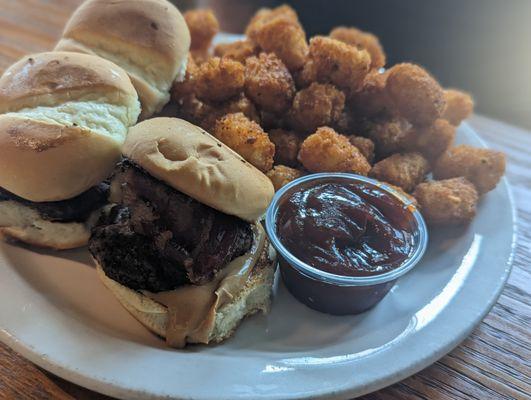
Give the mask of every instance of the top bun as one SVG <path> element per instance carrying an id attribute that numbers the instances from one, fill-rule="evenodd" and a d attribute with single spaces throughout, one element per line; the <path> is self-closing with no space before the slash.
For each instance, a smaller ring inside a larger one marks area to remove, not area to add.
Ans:
<path id="1" fill-rule="evenodd" d="M 166 0 L 132 0 L 126 1 L 86 0 L 72 15 L 65 28 L 62 37 L 56 46 L 56 50 L 71 51 L 98 55 L 115 63 L 127 71 L 138 93 L 142 106 L 141 118 L 146 118 L 159 111 L 169 100 L 169 91 L 174 80 L 184 80 L 188 52 L 190 44 L 190 35 L 183 17 L 176 7 Z"/>
<path id="2" fill-rule="evenodd" d="M 258 220 L 265 212 L 274 194 L 272 183 L 267 177 L 231 149 L 200 128 L 186 121 L 175 118 L 155 118 L 141 122 L 130 129 L 123 150 L 124 155 L 136 163 L 154 177 L 160 179 L 170 186 L 211 207 L 230 215 L 234 215 L 250 222 Z"/>
<path id="3" fill-rule="evenodd" d="M 10 67 L 0 78 L 0 186 L 21 197 L 34 202 L 65 200 L 74 197 L 107 178 L 119 158 L 128 127 L 136 122 L 140 109 L 137 95 L 125 71 L 113 63 L 95 56 L 62 52 L 49 52 L 27 56 Z"/>

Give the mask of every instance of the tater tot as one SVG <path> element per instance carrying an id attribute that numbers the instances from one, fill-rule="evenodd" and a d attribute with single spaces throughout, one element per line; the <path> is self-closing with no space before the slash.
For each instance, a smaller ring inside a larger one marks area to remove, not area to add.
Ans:
<path id="1" fill-rule="evenodd" d="M 474 102 L 471 95 L 462 91 L 454 89 L 447 89 L 444 93 L 446 103 L 446 107 L 443 113 L 442 118 L 446 120 L 453 125 L 457 126 L 472 114 L 474 107 Z"/>
<path id="2" fill-rule="evenodd" d="M 305 32 L 301 25 L 289 18 L 280 16 L 264 23 L 257 29 L 252 38 L 265 52 L 270 52 L 276 54 L 284 63 L 291 72 L 302 67 L 307 59 L 308 49 L 308 45 Z"/>
<path id="3" fill-rule="evenodd" d="M 357 147 L 364 157 L 371 163 L 374 159 L 374 155 L 375 145 L 373 141 L 367 138 L 360 136 L 352 135 L 348 137 L 351 144 Z"/>
<path id="4" fill-rule="evenodd" d="M 216 121 L 213 132 L 214 136 L 238 153 L 247 161 L 263 172 L 269 171 L 273 165 L 273 158 L 275 151 L 275 145 L 270 141 L 268 136 L 257 123 L 249 119 L 242 113 L 228 114 Z"/>
<path id="5" fill-rule="evenodd" d="M 260 8 L 250 20 L 245 30 L 245 35 L 250 38 L 255 37 L 257 30 L 267 22 L 271 21 L 275 18 L 281 17 L 289 20 L 297 24 L 299 23 L 298 17 L 294 9 L 287 5 L 282 5 L 273 9 L 265 8 Z"/>
<path id="6" fill-rule="evenodd" d="M 369 163 L 357 148 L 349 142 L 348 138 L 335 132 L 332 128 L 326 127 L 321 127 L 313 134 L 309 136 L 303 141 L 298 155 L 298 159 L 308 171 L 315 172 L 350 172 L 362 175 L 367 175 L 371 167 Z"/>
<path id="7" fill-rule="evenodd" d="M 416 137 L 416 133 L 411 124 L 406 120 L 402 118 L 372 122 L 366 124 L 366 133 L 369 138 L 374 141 L 377 155 L 380 157 L 384 157 L 393 153 L 411 150 L 414 148 Z"/>
<path id="8" fill-rule="evenodd" d="M 383 67 L 386 63 L 386 56 L 379 40 L 374 34 L 357 29 L 353 27 L 335 27 L 330 33 L 330 37 L 341 41 L 345 43 L 356 47 L 361 50 L 362 49 L 367 50 L 371 58 L 371 69 L 378 69 Z"/>
<path id="9" fill-rule="evenodd" d="M 394 105 L 389 96 L 386 89 L 387 73 L 381 73 L 377 71 L 370 71 L 365 77 L 360 88 L 357 92 L 351 94 L 350 101 L 352 112 L 358 115 L 370 118 L 385 117 L 394 115 Z"/>
<path id="10" fill-rule="evenodd" d="M 352 92 L 357 91 L 360 87 L 369 70 L 370 62 L 371 62 L 369 53 L 365 50 L 359 50 L 338 40 L 321 36 L 317 36 L 310 39 L 309 54 L 309 60 L 304 66 L 302 74 L 303 80 L 312 81 L 317 81 L 323 83 L 332 83 L 342 89 Z"/>
<path id="11" fill-rule="evenodd" d="M 262 53 L 257 57 L 251 57 L 246 60 L 245 67 L 245 93 L 257 106 L 266 111 L 274 113 L 281 113 L 290 108 L 295 91 L 295 85 L 292 77 L 288 70 L 281 60 L 273 53 Z"/>
<path id="12" fill-rule="evenodd" d="M 369 173 L 370 177 L 383 181 L 402 188 L 405 192 L 411 192 L 418 184 L 424 180 L 429 170 L 429 163 L 420 153 L 397 153 L 380 161 L 374 165 Z"/>
<path id="13" fill-rule="evenodd" d="M 195 123 L 202 127 L 204 129 L 209 132 L 213 131 L 216 121 L 227 114 L 242 112 L 247 118 L 260 124 L 260 116 L 254 104 L 242 93 L 240 96 L 221 103 L 217 103 L 214 105 L 204 104 L 198 117 Z"/>
<path id="14" fill-rule="evenodd" d="M 425 156 L 430 162 L 434 161 L 451 146 L 453 145 L 456 133 L 456 128 L 447 121 L 443 119 L 437 119 L 433 124 L 425 128 L 418 130 L 417 133 L 415 148 Z"/>
<path id="15" fill-rule="evenodd" d="M 247 58 L 258 54 L 258 49 L 257 45 L 249 40 L 241 40 L 236 42 L 228 43 L 221 43 L 215 46 L 214 51 L 214 56 L 221 57 L 229 58 L 244 64 Z"/>
<path id="16" fill-rule="evenodd" d="M 275 145 L 275 154 L 274 158 L 275 164 L 281 164 L 293 167 L 298 165 L 297 157 L 301 143 L 301 139 L 296 133 L 282 129 L 274 129 L 269 132 L 269 138 Z"/>
<path id="17" fill-rule="evenodd" d="M 236 61 L 228 59 L 215 57 L 199 66 L 195 76 L 195 89 L 198 99 L 207 102 L 220 102 L 236 96 L 243 90 L 245 79 L 245 69 L 243 65 Z"/>
<path id="18" fill-rule="evenodd" d="M 194 9 L 185 12 L 183 16 L 190 32 L 191 39 L 191 43 L 190 47 L 192 51 L 202 50 L 204 51 L 208 49 L 214 37 L 219 32 L 219 23 L 214 13 L 211 9 Z"/>
<path id="19" fill-rule="evenodd" d="M 290 112 L 289 110 L 288 120 L 293 129 L 307 134 L 313 132 L 320 126 L 330 125 L 339 120 L 343 111 L 345 104 L 345 95 L 339 90 L 332 85 L 326 84 L 312 83 L 309 87 L 300 91 L 296 94 Z"/>
<path id="20" fill-rule="evenodd" d="M 400 114 L 415 125 L 431 125 L 436 119 L 440 118 L 445 108 L 445 104 L 444 91 L 436 80 L 425 70 L 419 66 L 412 64 L 405 63 L 398 64 L 389 69 L 386 85 L 389 95 Z"/>
<path id="21" fill-rule="evenodd" d="M 472 220 L 476 213 L 476 207 L 478 200 L 478 195 L 473 184 L 463 177 L 437 181 L 431 181 L 419 184 L 414 191 L 413 195 L 417 200 L 420 211 L 426 221 L 430 225 L 460 225 L 468 223 Z"/>
<path id="22" fill-rule="evenodd" d="M 279 190 L 281 187 L 298 178 L 304 175 L 301 170 L 296 169 L 283 165 L 276 165 L 269 171 L 266 174 L 272 182 L 274 187 L 275 191 Z"/>
<path id="23" fill-rule="evenodd" d="M 485 193 L 495 188 L 505 171 L 505 155 L 501 152 L 483 148 L 477 148 L 467 145 L 459 145 L 448 150 L 439 158 L 435 164 L 433 172 L 435 179 L 444 179 L 463 176 L 468 179 L 476 188 L 480 195 Z"/>

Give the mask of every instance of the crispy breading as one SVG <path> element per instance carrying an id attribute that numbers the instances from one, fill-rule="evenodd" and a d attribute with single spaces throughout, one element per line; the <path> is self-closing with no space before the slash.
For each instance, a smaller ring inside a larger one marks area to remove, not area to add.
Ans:
<path id="1" fill-rule="evenodd" d="M 262 23 L 256 30 L 251 38 L 254 41 L 266 52 L 270 52 L 275 54 L 280 58 L 290 71 L 296 70 L 302 67 L 307 59 L 308 51 L 308 45 L 305 32 L 301 25 L 290 18 L 283 16 L 279 16 Z"/>
<path id="2" fill-rule="evenodd" d="M 238 153 L 246 160 L 263 172 L 269 171 L 273 165 L 273 158 L 275 151 L 275 146 L 270 140 L 268 136 L 257 123 L 246 117 L 243 113 L 239 112 L 226 115 L 216 121 L 213 132 L 214 136 Z"/>
<path id="3" fill-rule="evenodd" d="M 257 45 L 253 42 L 247 39 L 241 40 L 230 43 L 220 43 L 214 47 L 214 56 L 221 57 L 229 58 L 244 64 L 247 58 L 258 54 L 258 49 Z"/>
<path id="4" fill-rule="evenodd" d="M 445 108 L 445 104 L 444 91 L 436 80 L 424 69 L 417 65 L 406 63 L 398 64 L 389 69 L 386 85 L 388 93 L 399 113 L 413 124 L 424 126 L 432 124 L 436 119 L 440 118 Z"/>
<path id="5" fill-rule="evenodd" d="M 303 171 L 283 165 L 276 165 L 270 170 L 266 174 L 272 182 L 274 187 L 275 191 L 279 190 L 281 187 L 294 180 L 304 175 Z"/>
<path id="6" fill-rule="evenodd" d="M 456 128 L 447 121 L 443 119 L 438 119 L 431 125 L 417 130 L 417 134 L 415 146 L 416 150 L 422 153 L 430 162 L 434 161 L 451 146 L 453 145 L 456 134 Z"/>
<path id="7" fill-rule="evenodd" d="M 195 75 L 195 90 L 197 98 L 206 102 L 221 102 L 236 96 L 240 94 L 243 89 L 245 81 L 245 67 L 240 63 L 230 59 L 215 57 L 200 65 Z"/>
<path id="8" fill-rule="evenodd" d="M 410 192 L 421 182 L 425 179 L 426 175 L 429 171 L 429 162 L 419 153 L 397 153 L 380 161 L 374 165 L 369 173 L 370 177 L 383 181 L 402 188 L 406 192 Z"/>
<path id="9" fill-rule="evenodd" d="M 186 11 L 183 15 L 191 35 L 191 43 L 190 48 L 195 51 L 202 50 L 204 51 L 208 49 L 211 44 L 212 40 L 219 30 L 219 23 L 214 13 L 211 9 L 194 9 Z"/>
<path id="10" fill-rule="evenodd" d="M 175 81 L 172 86 L 171 95 L 173 101 L 177 102 L 181 102 L 186 98 L 191 96 L 195 96 L 194 79 L 198 69 L 198 67 L 193 58 L 189 52 L 188 56 L 185 76 L 182 82 Z"/>
<path id="11" fill-rule="evenodd" d="M 378 69 L 384 67 L 386 63 L 386 56 L 382 46 L 378 38 L 374 34 L 360 30 L 354 27 L 347 27 L 341 26 L 333 29 L 329 35 L 331 38 L 339 40 L 345 43 L 356 47 L 359 49 L 367 50 L 371 58 L 371 69 Z"/>
<path id="12" fill-rule="evenodd" d="M 300 137 L 294 132 L 282 129 L 273 129 L 269 131 L 269 138 L 275 145 L 275 154 L 274 158 L 275 164 L 282 164 L 287 166 L 294 167 L 298 165 L 297 157 L 300 147 L 302 141 Z"/>
<path id="13" fill-rule="evenodd" d="M 396 114 L 395 107 L 388 94 L 386 87 L 388 72 L 381 73 L 377 71 L 373 70 L 366 75 L 358 91 L 350 95 L 350 102 L 351 110 L 355 115 L 371 118 L 390 117 Z"/>
<path id="14" fill-rule="evenodd" d="M 430 225 L 460 225 L 468 223 L 472 220 L 476 213 L 476 207 L 478 200 L 478 194 L 473 184 L 463 177 L 436 181 L 431 181 L 419 184 L 412 195 L 417 199 L 419 208 L 426 222 Z"/>
<path id="15" fill-rule="evenodd" d="M 455 89 L 446 89 L 444 93 L 446 103 L 446 107 L 443 113 L 442 118 L 446 120 L 453 125 L 457 126 L 472 114 L 474 107 L 474 102 L 472 96 L 465 92 Z"/>
<path id="16" fill-rule="evenodd" d="M 339 134 L 329 127 L 321 127 L 313 134 L 309 136 L 303 141 L 298 155 L 298 159 L 308 171 L 315 172 L 350 172 L 362 175 L 367 175 L 371 167 L 367 160 L 355 146 L 350 143 L 347 137 Z"/>
<path id="17" fill-rule="evenodd" d="M 250 20 L 245 30 L 245 35 L 252 39 L 256 36 L 256 32 L 266 23 L 276 18 L 281 17 L 291 21 L 296 24 L 299 24 L 298 16 L 294 9 L 287 5 L 282 5 L 273 9 L 267 8 L 262 8 L 258 10 Z"/>
<path id="18" fill-rule="evenodd" d="M 476 188 L 480 195 L 485 193 L 495 188 L 505 171 L 505 155 L 501 152 L 484 148 L 477 148 L 467 145 L 459 145 L 448 150 L 439 158 L 435 164 L 433 172 L 435 179 L 444 179 L 463 176 L 468 179 Z"/>
<path id="19" fill-rule="evenodd" d="M 273 53 L 262 53 L 257 57 L 251 57 L 246 60 L 245 67 L 245 93 L 255 104 L 263 110 L 274 113 L 283 113 L 290 107 L 295 91 L 295 85 L 292 77 L 284 63 Z"/>
<path id="20" fill-rule="evenodd" d="M 365 129 L 366 135 L 375 142 L 376 153 L 379 158 L 387 156 L 397 152 L 402 152 L 414 149 L 416 137 L 416 133 L 412 125 L 406 120 L 402 118 L 398 118 L 396 119 L 387 120 L 365 123 Z"/>
<path id="21" fill-rule="evenodd" d="M 359 89 L 363 81 L 369 70 L 370 62 L 371 62 L 369 53 L 365 50 L 359 50 L 338 40 L 327 37 L 319 36 L 315 36 L 310 41 L 308 61 L 304 66 L 301 79 L 308 82 L 317 81 L 323 83 L 332 83 L 342 89 L 353 93 Z"/>
<path id="22" fill-rule="evenodd" d="M 345 103 L 345 94 L 332 85 L 328 84 L 320 84 L 314 82 L 309 87 L 302 90 L 297 93 L 294 98 L 291 110 L 289 111 L 288 120 L 291 127 L 297 131 L 307 134 L 316 131 L 314 130 L 321 126 L 331 125 L 340 119 Z"/>
<path id="23" fill-rule="evenodd" d="M 375 144 L 371 139 L 360 136 L 352 135 L 348 137 L 351 144 L 357 147 L 358 149 L 368 161 L 370 164 L 374 160 L 374 156 Z"/>

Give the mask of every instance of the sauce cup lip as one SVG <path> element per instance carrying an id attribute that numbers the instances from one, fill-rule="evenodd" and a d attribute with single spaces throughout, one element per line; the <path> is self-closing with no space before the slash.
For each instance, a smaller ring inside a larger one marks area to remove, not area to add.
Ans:
<path id="1" fill-rule="evenodd" d="M 382 182 L 356 174 L 346 173 L 318 173 L 304 176 L 294 180 L 281 188 L 274 196 L 267 210 L 265 219 L 266 231 L 273 246 L 288 263 L 301 273 L 314 279 L 339 286 L 368 286 L 386 283 L 397 279 L 412 269 L 420 260 L 426 251 L 428 240 L 428 231 L 424 220 L 414 203 L 391 187 Z M 412 233 L 418 232 L 418 238 L 415 249 L 400 266 L 382 274 L 370 276 L 347 276 L 334 274 L 320 270 L 298 259 L 281 243 L 276 231 L 276 219 L 279 207 L 279 203 L 290 189 L 302 184 L 312 181 L 327 181 L 335 178 L 339 178 L 354 182 L 361 182 L 370 184 L 395 197 L 411 212 L 417 228 Z"/>

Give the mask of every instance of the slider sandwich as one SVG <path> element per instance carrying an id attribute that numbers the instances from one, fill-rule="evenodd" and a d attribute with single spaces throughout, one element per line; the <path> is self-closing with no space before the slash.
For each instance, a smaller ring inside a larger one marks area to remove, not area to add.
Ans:
<path id="1" fill-rule="evenodd" d="M 268 311 L 275 265 L 274 255 L 259 220 L 264 213 L 274 193 L 270 180 L 236 153 L 203 130 L 183 120 L 172 118 L 156 118 L 144 121 L 131 128 L 123 148 L 123 159 L 116 169 L 111 180 L 110 206 L 103 214 L 94 228 L 89 243 L 89 249 L 98 265 L 98 275 L 126 309 L 150 330 L 165 338 L 169 345 L 180 348 L 189 343 L 206 343 L 219 342 L 230 336 L 244 317 L 261 310 Z"/>
<path id="2" fill-rule="evenodd" d="M 96 220 L 100 209 L 107 201 L 108 185 L 102 183 L 112 172 L 121 155 L 121 146 L 124 142 L 128 127 L 135 123 L 141 110 L 137 95 L 125 71 L 111 62 L 95 56 L 62 52 L 50 52 L 26 56 L 9 68 L 0 78 L 0 235 L 43 247 L 66 249 L 86 245 L 90 234 L 90 226 Z"/>
<path id="3" fill-rule="evenodd" d="M 73 14 L 66 25 L 61 38 L 54 50 L 77 52 L 96 55 L 109 60 L 123 68 L 128 74 L 139 96 L 142 108 L 141 118 L 144 119 L 161 110 L 170 98 L 169 92 L 174 80 L 180 81 L 184 79 L 190 42 L 190 34 L 184 18 L 175 6 L 166 0 L 129 0 L 125 1 L 95 0 L 85 0 Z"/>

